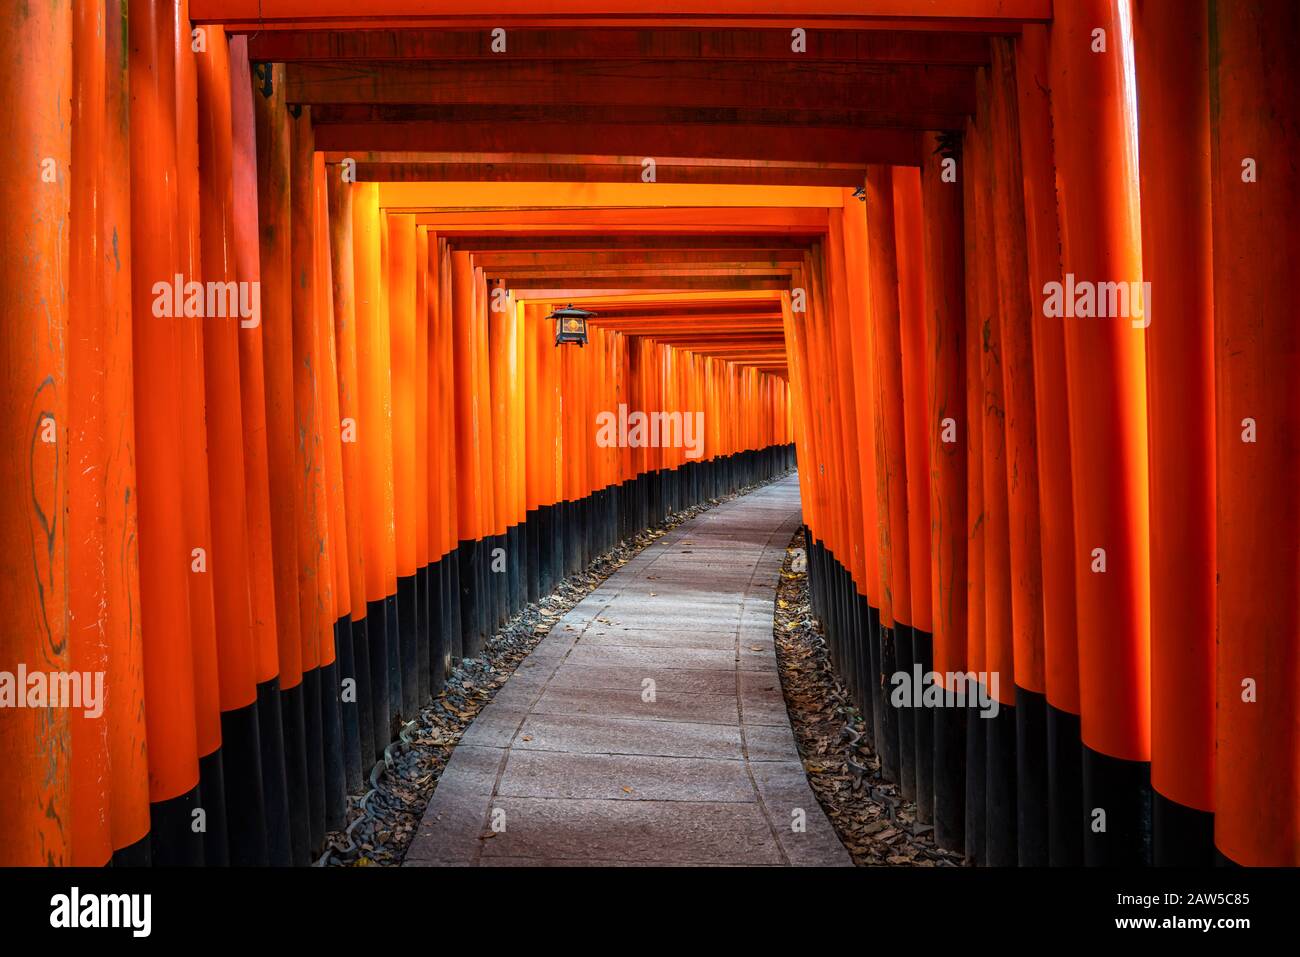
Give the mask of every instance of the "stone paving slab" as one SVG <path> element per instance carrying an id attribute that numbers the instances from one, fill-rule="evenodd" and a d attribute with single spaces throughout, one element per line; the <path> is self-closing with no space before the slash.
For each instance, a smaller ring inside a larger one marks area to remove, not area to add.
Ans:
<path id="1" fill-rule="evenodd" d="M 580 799 L 681 801 L 723 803 L 753 803 L 754 787 L 743 761 L 597 754 L 573 754 L 538 751 L 514 751 L 498 789 L 498 794 L 509 797 L 542 797 Z"/>
<path id="2" fill-rule="evenodd" d="M 570 859 L 587 857 L 650 862 L 668 865 L 706 863 L 781 864 L 778 841 L 757 803 L 719 803 L 663 801 L 560 800 L 498 797 L 495 803 L 503 813 L 506 828 L 493 839 L 483 841 L 483 856 L 525 857 L 544 861 L 551 858 Z"/>
<path id="3" fill-rule="evenodd" d="M 789 478 L 719 506 L 676 528 L 637 555 L 561 618 L 468 728 L 440 780 L 407 855 L 407 866 L 850 866 L 849 858 L 808 786 L 785 709 L 772 638 L 775 591 L 785 547 L 800 521 L 797 479 Z"/>
<path id="4" fill-rule="evenodd" d="M 736 694 L 686 694 L 657 690 L 654 702 L 645 702 L 639 690 L 605 690 L 551 686 L 532 707 L 533 714 L 564 715 L 592 715 L 620 718 L 723 724 L 734 726 L 740 724 Z"/>

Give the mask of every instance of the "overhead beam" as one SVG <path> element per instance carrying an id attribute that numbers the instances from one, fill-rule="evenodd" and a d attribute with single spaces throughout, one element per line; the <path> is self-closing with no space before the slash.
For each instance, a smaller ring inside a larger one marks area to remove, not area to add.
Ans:
<path id="1" fill-rule="evenodd" d="M 356 180 L 363 182 L 633 182 L 640 180 L 641 165 L 588 163 L 558 164 L 518 163 L 359 163 L 356 167 Z M 858 185 L 864 181 L 866 164 L 854 168 L 766 166 L 690 165 L 659 165 L 658 182 L 696 184 L 846 187 Z"/>
<path id="2" fill-rule="evenodd" d="M 367 118 L 335 122 L 327 111 L 313 112 L 316 149 L 349 153 L 360 150 L 393 151 L 544 153 L 575 153 L 586 147 L 594 151 L 651 157 L 760 160 L 787 162 L 919 165 L 922 159 L 920 131 L 894 128 L 808 127 L 720 124 L 585 124 L 578 127 L 566 122 L 529 123 L 386 121 L 367 106 Z"/>
<path id="3" fill-rule="evenodd" d="M 689 277 L 726 277 L 749 276 L 789 280 L 791 272 L 767 265 L 753 266 L 734 266 L 730 264 L 707 264 L 696 266 L 657 266 L 650 268 L 627 266 L 591 266 L 500 269 L 486 273 L 490 279 L 503 281 L 507 286 L 517 283 L 548 279 L 558 282 L 576 277 L 599 277 L 605 279 L 649 278 L 662 280 Z"/>
<path id="4" fill-rule="evenodd" d="M 576 129 L 583 128 L 585 134 L 572 138 L 566 152 L 586 156 L 583 147 L 592 144 L 584 129 L 590 126 L 719 126 L 788 127 L 800 131 L 810 128 L 933 130 L 962 129 L 969 114 L 937 108 L 908 109 L 906 104 L 883 99 L 867 108 L 831 103 L 805 107 L 701 106 L 664 104 L 658 105 L 616 106 L 582 103 L 528 103 L 488 104 L 456 102 L 412 103 L 330 103 L 300 104 L 311 107 L 316 124 L 380 123 L 493 124 L 565 124 Z"/>
<path id="5" fill-rule="evenodd" d="M 458 237 L 451 241 L 455 248 L 466 251 L 598 251 L 685 250 L 722 252 L 737 249 L 754 250 L 808 250 L 809 240 L 796 237 L 772 235 L 729 236 L 723 235 L 646 235 L 602 234 L 575 236 L 519 235 L 495 235 Z"/>
<path id="6" fill-rule="evenodd" d="M 291 63 L 286 68 L 285 97 L 289 104 L 421 105 L 450 103 L 487 106 L 542 106 L 728 108 L 755 110 L 843 109 L 871 112 L 969 114 L 975 109 L 972 67 L 838 62 L 751 61 L 598 59 L 586 60 L 411 61 L 402 63 Z"/>
<path id="7" fill-rule="evenodd" d="M 487 269 L 515 267 L 522 268 L 564 267 L 577 264 L 628 267 L 681 264 L 686 265 L 712 263 L 735 265 L 775 265 L 801 262 L 804 251 L 797 249 L 775 250 L 759 256 L 744 250 L 696 250 L 663 249 L 659 250 L 580 250 L 537 252 L 533 251 L 504 251 L 482 252 L 474 254 L 473 261 Z"/>
<path id="8" fill-rule="evenodd" d="M 781 290 L 790 288 L 790 278 L 778 276 L 760 277 L 700 277 L 658 278 L 654 276 L 575 276 L 566 278 L 566 282 L 558 285 L 554 278 L 522 279 L 511 285 L 523 289 L 542 289 L 555 290 L 557 298 L 563 298 L 572 294 L 572 290 L 583 289 L 598 290 L 604 288 L 635 289 L 712 290 Z"/>
<path id="9" fill-rule="evenodd" d="M 384 183 L 379 186 L 379 206 L 389 210 L 479 208 L 487 206 L 522 207 L 545 205 L 555 218 L 567 218 L 564 207 L 584 208 L 586 212 L 632 207 L 730 207 L 787 209 L 804 208 L 837 208 L 843 203 L 843 190 L 833 188 L 787 187 L 709 186 L 641 182 L 616 184 L 584 183 L 549 184 L 543 193 L 530 183 Z"/>
<path id="10" fill-rule="evenodd" d="M 602 182 L 641 182 L 644 156 L 516 153 L 442 153 L 407 151 L 327 151 L 326 164 L 337 164 L 346 159 L 353 161 L 358 181 L 396 182 L 433 181 Z M 858 185 L 865 181 L 865 163 L 780 163 L 762 160 L 694 159 L 655 156 L 657 180 L 661 182 L 845 187 Z"/>
<path id="11" fill-rule="evenodd" d="M 529 231 L 554 235 L 579 232 L 591 234 L 644 233 L 657 230 L 679 235 L 719 233 L 731 236 L 769 231 L 804 236 L 825 233 L 827 226 L 827 208 L 815 206 L 800 207 L 636 206 L 558 208 L 540 203 L 526 207 L 506 205 L 495 208 L 492 202 L 472 210 L 449 210 L 434 204 L 396 207 L 416 212 L 416 225 L 436 226 L 440 235 L 485 235 L 493 232 L 518 233 Z M 412 184 L 381 184 L 380 190 L 408 189 Z M 406 201 L 411 195 L 392 194 L 394 199 Z M 491 184 L 498 187 L 516 187 L 522 184 Z M 679 197 L 688 187 L 677 187 Z M 584 188 L 593 189 L 595 184 L 583 184 Z M 618 188 L 631 188 L 626 183 Z"/>
<path id="12" fill-rule="evenodd" d="M 885 30 L 813 30 L 805 34 L 806 49 L 794 53 L 789 29 L 637 29 L 617 26 L 601 28 L 516 29 L 509 32 L 505 52 L 495 51 L 491 32 L 481 29 L 336 30 L 264 31 L 248 39 L 251 60 L 293 63 L 309 61 L 464 60 L 592 59 L 607 58 L 652 60 L 709 59 L 832 61 L 981 66 L 991 62 L 987 38 L 978 34 Z"/>
<path id="13" fill-rule="evenodd" d="M 351 0 L 190 0 L 190 18 L 196 23 L 224 23 L 239 29 L 301 28 L 305 26 L 378 28 L 400 26 L 479 26 L 580 25 L 616 22 L 631 26 L 665 26 L 689 24 L 779 26 L 858 24 L 920 29 L 937 24 L 944 27 L 1004 31 L 1023 22 L 1051 20 L 1052 0 L 674 0 L 671 12 L 647 12 L 642 0 L 550 0 L 539 14 L 535 0 L 436 0 L 373 0 L 360 6 Z"/>

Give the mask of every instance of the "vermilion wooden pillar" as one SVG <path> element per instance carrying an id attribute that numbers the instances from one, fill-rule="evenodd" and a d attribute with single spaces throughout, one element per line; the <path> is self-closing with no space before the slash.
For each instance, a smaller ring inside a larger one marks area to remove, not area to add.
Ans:
<path id="1" fill-rule="evenodd" d="M 249 543 L 249 576 L 253 631 L 257 657 L 257 695 L 268 863 L 286 867 L 292 860 L 283 727 L 281 718 L 276 587 L 270 495 L 259 232 L 256 127 L 252 72 L 247 56 L 247 38 L 241 36 L 230 39 L 230 93 L 232 109 L 232 186 L 240 201 L 233 206 L 235 271 L 240 282 L 256 284 L 256 292 L 250 296 L 257 309 L 256 324 L 245 324 L 237 337 L 239 348 L 241 404 Z"/>
<path id="2" fill-rule="evenodd" d="M 841 670 L 855 696 L 859 697 L 858 665 L 859 649 L 864 647 L 858 622 L 856 597 L 866 582 L 864 528 L 859 517 L 862 511 L 859 444 L 862 435 L 858 426 L 853 378 L 850 316 L 844 272 L 844 244 L 842 216 L 832 212 L 825 257 L 826 289 L 828 296 L 830 341 L 835 364 L 833 400 L 840 426 L 841 464 L 844 486 L 844 527 L 850 553 L 842 558 L 844 573 L 839 589 L 839 622 L 842 663 Z"/>
<path id="3" fill-rule="evenodd" d="M 1 150 L 9 173 L 0 185 L 0 199 L 6 212 L 0 228 L 0 471 L 6 492 L 0 513 L 0 595 L 6 624 L 0 640 L 0 669 L 16 675 L 20 663 L 32 671 L 68 670 L 68 540 L 62 517 L 68 463 L 68 290 L 64 273 L 69 255 L 68 229 L 71 145 L 67 106 L 73 91 L 72 60 L 73 20 L 70 6 L 46 6 L 7 16 L 0 25 L 0 90 L 11 114 Z M 0 736 L 0 759 L 7 771 L 0 806 L 6 825 L 0 832 L 0 865 L 68 864 L 72 807 L 69 781 L 71 730 L 66 709 L 8 709 Z"/>
<path id="4" fill-rule="evenodd" d="M 994 230 L 993 141 L 999 134 L 993 129 L 987 71 L 981 69 L 976 78 L 979 136 L 972 138 L 967 155 L 967 171 L 976 183 L 974 202 L 968 211 L 976 223 L 975 254 L 970 274 L 974 281 L 979 337 L 970 343 L 980 356 L 982 381 L 982 515 L 984 606 L 985 689 L 998 708 L 980 711 L 976 724 L 985 736 L 986 769 L 985 774 L 985 864 L 1009 867 L 1017 862 L 1015 695 L 1011 596 L 1012 590 L 1006 452 L 1006 408 L 1003 383 L 1002 317 L 998 291 L 997 240 Z"/>
<path id="5" fill-rule="evenodd" d="M 68 576 L 76 584 L 68 593 L 69 658 L 72 671 L 104 675 L 112 659 L 110 633 L 124 623 L 138 630 L 138 620 L 124 621 L 122 601 L 110 601 L 109 588 L 120 576 L 110 576 L 104 559 L 110 538 L 119 542 L 123 529 L 110 529 L 106 494 L 109 429 L 105 420 L 106 389 L 121 389 L 120 378 L 110 384 L 107 364 L 120 335 L 129 337 L 129 309 L 125 326 L 109 320 L 108 310 L 113 304 L 100 272 L 110 272 L 108 258 L 100 255 L 99 186 L 98 162 L 104 135 L 105 41 L 102 6 L 88 3 L 78 7 L 73 26 L 73 96 L 70 238 L 68 309 L 75 319 L 68 339 L 67 488 Z M 111 805 L 108 715 L 90 716 L 85 709 L 71 709 L 71 863 L 87 866 L 104 866 L 112 855 L 108 816 L 101 811 Z M 135 478 L 130 474 L 123 484 L 119 472 L 116 483 L 130 488 Z M 135 562 L 127 561 L 128 576 L 136 571 Z"/>
<path id="6" fill-rule="evenodd" d="M 1074 494 L 1080 691 L 1084 761 L 1084 851 L 1088 864 L 1140 863 L 1143 859 L 1143 816 L 1149 779 L 1150 666 L 1149 629 L 1150 602 L 1147 416 L 1145 388 L 1145 332 L 1131 315 L 1092 318 L 1064 316 Z M 1083 0 L 1057 6 L 1051 35 L 1050 56 L 1062 238 L 1062 268 L 1077 284 L 1136 283 L 1142 282 L 1134 124 L 1124 63 L 1124 38 L 1117 0 Z M 1105 52 L 1094 52 L 1099 30 L 1105 31 Z"/>
<path id="7" fill-rule="evenodd" d="M 1294 42 L 1300 34 L 1300 7 L 1278 0 L 1260 3 L 1213 0 L 1210 11 L 1210 73 L 1216 392 L 1218 630 L 1215 844 L 1226 857 L 1243 865 L 1300 865 L 1300 629 L 1300 497 L 1300 388 L 1300 333 L 1292 287 L 1300 246 L 1300 173 L 1297 169 L 1300 127 L 1295 103 L 1300 80 Z"/>
<path id="8" fill-rule="evenodd" d="M 473 267 L 468 254 L 452 252 L 451 332 L 453 344 L 455 399 L 458 536 L 460 589 L 464 654 L 477 655 L 485 636 L 485 619 L 478 584 L 483 575 L 483 479 L 477 445 L 481 440 L 481 420 L 478 414 L 478 368 L 475 356 Z"/>
<path id="9" fill-rule="evenodd" d="M 1138 87 L 1144 279 L 1151 283 L 1155 305 L 1147 333 L 1146 369 L 1150 427 L 1152 739 L 1153 851 L 1156 864 L 1205 865 L 1213 862 L 1213 797 L 1215 721 L 1215 506 L 1213 276 L 1211 241 L 1208 3 L 1198 0 L 1177 6 L 1141 0 L 1134 3 L 1134 44 Z"/>
<path id="10" fill-rule="evenodd" d="M 966 342 L 964 361 L 967 418 L 966 443 L 968 465 L 966 479 L 967 513 L 967 625 L 965 639 L 967 669 L 980 682 L 967 682 L 964 851 L 967 858 L 977 864 L 985 862 L 985 813 L 986 735 L 977 702 L 970 702 L 970 695 L 982 686 L 987 658 L 985 640 L 986 628 L 984 478 L 983 458 L 984 402 L 982 344 L 984 335 L 978 278 L 974 273 L 981 268 L 978 239 L 979 221 L 976 212 L 981 130 L 968 118 L 964 132 L 959 182 L 963 191 L 965 284 L 964 295 Z"/>
<path id="11" fill-rule="evenodd" d="M 352 209 L 353 185 L 342 181 L 341 167 L 328 166 L 325 173 L 329 216 L 333 313 L 338 383 L 338 408 L 345 517 L 343 532 L 346 538 L 353 662 L 356 696 L 355 700 L 360 769 L 364 776 L 373 764 L 375 752 L 374 695 L 367 600 L 365 551 L 363 539 L 365 469 L 358 432 L 362 416 L 358 366 L 358 343 Z"/>
<path id="12" fill-rule="evenodd" d="M 131 289 L 133 315 L 152 320 L 132 323 L 137 471 L 141 611 L 151 812 L 151 843 L 153 863 L 200 864 L 203 860 L 203 840 L 191 829 L 192 813 L 198 806 L 198 755 L 196 743 L 193 647 L 189 639 L 188 581 L 191 557 L 183 527 L 180 380 L 180 319 L 165 321 L 154 315 L 157 281 L 170 283 L 177 270 L 175 199 L 176 130 L 173 39 L 175 21 L 170 4 L 143 2 L 130 4 L 130 63 Z"/>
<path id="13" fill-rule="evenodd" d="M 215 602 L 211 561 L 213 536 L 208 466 L 204 348 L 204 308 L 177 320 L 181 327 L 181 348 L 177 358 L 181 366 L 181 390 L 185 536 L 192 560 L 188 575 L 190 634 L 193 644 L 196 711 L 206 864 L 223 865 L 229 861 L 222 738 Z M 173 49 L 175 73 L 177 203 L 173 210 L 179 238 L 177 272 L 184 282 L 203 282 L 200 230 L 200 197 L 196 59 L 188 19 L 188 0 L 179 0 L 174 5 Z"/>
<path id="14" fill-rule="evenodd" d="M 392 296 L 391 267 L 388 252 L 389 242 L 388 211 L 378 204 L 378 190 L 374 193 L 377 212 L 377 285 L 374 296 L 373 331 L 378 337 L 376 359 L 380 364 L 377 381 L 383 415 L 380 419 L 379 467 L 382 514 L 378 543 L 385 591 L 382 608 L 388 647 L 387 691 L 390 709 L 390 722 L 385 734 L 390 741 L 396 737 L 400 728 L 402 705 L 402 651 L 398 596 L 396 509 L 397 464 L 393 445 L 398 439 L 393 420 L 393 378 L 391 364 L 391 302 Z"/>
<path id="15" fill-rule="evenodd" d="M 299 593 L 298 510 L 281 504 L 297 501 L 293 372 L 289 116 L 284 103 L 284 68 L 262 65 L 262 71 L 271 70 L 269 98 L 257 91 L 253 96 L 256 138 L 263 360 L 270 503 L 281 503 L 270 510 L 278 640 L 281 725 L 283 729 L 291 859 L 296 866 L 310 862 L 306 752 L 303 701 L 303 660 Z"/>
<path id="16" fill-rule="evenodd" d="M 130 210 L 132 177 L 121 173 L 130 169 L 130 109 L 127 25 L 110 4 L 103 4 L 105 41 L 104 134 L 99 147 L 97 203 L 100 249 L 116 248 L 114 259 L 103 256 L 99 265 L 109 326 L 118 332 L 106 354 L 107 387 L 104 394 L 104 421 L 114 427 L 108 435 L 105 497 L 110 534 L 121 534 L 122 547 L 116 573 L 109 585 L 109 669 L 105 684 L 111 689 L 115 704 L 107 711 L 112 795 L 109 817 L 115 864 L 141 864 L 149 859 L 149 793 L 143 650 L 140 610 L 137 496 L 127 488 L 136 489 L 136 439 L 134 403 L 133 322 Z"/>
<path id="17" fill-rule="evenodd" d="M 330 254 L 330 232 L 324 156 L 317 151 L 312 164 L 313 242 L 316 283 L 316 368 L 315 380 L 322 436 L 324 504 L 326 537 L 322 563 L 328 562 L 329 601 L 326 610 L 331 633 L 322 642 L 321 665 L 323 733 L 325 744 L 326 831 L 343 828 L 349 778 L 360 788 L 362 777 L 355 707 L 342 698 L 343 678 L 352 676 L 353 660 L 350 620 L 351 603 L 340 426 L 337 348 L 335 344 Z"/>
<path id="18" fill-rule="evenodd" d="M 862 523 L 865 560 L 864 606 L 859 609 L 863 646 L 860 667 L 865 695 L 864 715 L 874 739 L 882 701 L 879 661 L 879 625 L 881 584 L 875 455 L 875 425 L 873 365 L 873 338 L 867 255 L 867 225 L 865 204 L 846 189 L 843 214 L 847 296 L 852 333 L 849 343 L 853 361 L 854 397 L 859 434 L 857 467 L 861 476 Z M 808 469 L 800 467 L 800 481 L 804 481 Z M 786 335 L 787 354 L 791 351 L 790 338 Z"/>
<path id="19" fill-rule="evenodd" d="M 442 516 L 442 541 L 444 589 L 444 668 L 462 655 L 462 640 L 458 540 L 458 488 L 454 366 L 453 352 L 454 348 L 451 261 L 447 240 L 439 235 L 436 244 L 431 240 L 431 270 L 436 271 L 438 288 L 436 334 L 431 334 L 430 341 L 437 357 L 435 380 L 437 387 L 436 403 L 431 393 L 431 401 L 439 416 L 439 442 L 430 444 L 431 457 L 430 472 L 440 476 L 444 488 L 438 492 L 437 504 Z M 545 399 L 538 395 L 539 404 Z"/>
<path id="20" fill-rule="evenodd" d="M 890 677 L 904 666 L 898 655 L 898 633 L 911 625 L 904 418 L 903 414 L 901 350 L 899 326 L 898 275 L 895 240 L 892 176 L 889 167 L 869 166 L 866 185 L 868 255 L 872 309 L 876 410 L 876 478 L 882 596 L 881 619 L 881 670 L 887 691 L 893 689 Z M 886 724 L 884 766 L 897 773 L 901 765 L 898 748 L 900 739 L 898 722 L 911 714 L 887 706 L 882 712 Z M 907 768 L 901 770 L 905 781 Z"/>
<path id="21" fill-rule="evenodd" d="M 926 134 L 921 178 L 926 292 L 925 325 L 928 347 L 926 435 L 929 441 L 930 481 L 930 598 L 933 628 L 933 667 L 946 691 L 955 691 L 945 675 L 966 671 L 967 581 L 967 437 L 965 273 L 962 182 L 966 174 L 960 161 L 960 140 L 941 143 L 938 134 Z M 935 840 L 943 849 L 964 850 L 965 812 L 965 709 L 943 707 L 934 711 L 934 760 Z M 951 169 L 957 179 L 945 179 L 944 172 Z"/>
<path id="22" fill-rule="evenodd" d="M 387 217 L 387 290 L 390 360 L 392 383 L 393 482 L 399 646 L 401 654 L 401 721 L 412 721 L 418 709 L 418 670 L 415 506 L 416 492 L 415 442 L 416 262 L 416 233 L 414 215 L 389 213 Z"/>
<path id="23" fill-rule="evenodd" d="M 1018 862 L 1024 866 L 1045 866 L 1049 860 L 1046 716 L 1043 622 L 1041 541 L 1033 352 L 1033 299 L 1029 277 L 1015 64 L 1012 40 L 993 38 L 990 74 L 990 170 L 1001 347 L 1004 409 L 1014 665 Z"/>
<path id="24" fill-rule="evenodd" d="M 1053 866 L 1082 862 L 1082 796 L 1079 709 L 1073 489 L 1070 466 L 1069 421 L 1063 322 L 1043 316 L 1040 296 L 1047 282 L 1061 281 L 1060 246 L 1056 196 L 1056 170 L 1052 137 L 1048 59 L 1048 27 L 1027 23 L 1015 48 L 1021 158 L 1032 327 L 1043 600 L 1043 650 L 1046 708 L 1048 823 L 1048 858 Z"/>
<path id="25" fill-rule="evenodd" d="M 434 636 L 431 618 L 433 599 L 430 589 L 430 549 L 428 444 L 430 433 L 428 406 L 430 377 L 429 362 L 430 294 L 436 296 L 436 284 L 430 284 L 429 255 L 429 229 L 419 228 L 417 232 L 415 267 L 416 274 L 414 459 L 414 508 L 417 596 L 417 642 L 419 665 L 417 688 L 421 707 L 430 698 Z"/>
<path id="26" fill-rule="evenodd" d="M 388 632 L 385 608 L 388 591 L 386 564 L 388 533 L 388 504 L 391 500 L 385 479 L 384 459 L 388 452 L 387 423 L 390 412 L 385 401 L 389 374 L 389 349 L 381 333 L 380 300 L 380 218 L 377 186 L 372 183 L 357 183 L 348 189 L 352 202 L 353 260 L 357 382 L 356 438 L 361 508 L 359 523 L 365 583 L 367 633 L 372 710 L 372 736 L 374 748 L 367 763 L 379 760 L 390 739 L 391 717 L 388 680 L 391 637 Z"/>
<path id="27" fill-rule="evenodd" d="M 924 677 L 932 670 L 932 615 L 930 601 L 930 475 L 928 419 L 927 354 L 925 319 L 925 287 L 920 170 L 912 167 L 892 167 L 895 213 L 895 230 L 899 277 L 900 335 L 904 413 L 909 573 L 912 650 L 908 670 L 914 674 L 917 666 Z M 933 710 L 923 707 L 912 709 L 912 715 L 917 784 L 917 815 L 921 823 L 933 822 Z"/>
<path id="28" fill-rule="evenodd" d="M 267 863 L 265 814 L 257 694 L 257 664 L 250 603 L 249 544 L 238 338 L 244 321 L 238 307 L 233 315 L 204 318 L 204 374 L 208 451 L 208 485 L 213 516 L 210 570 L 213 592 L 221 714 L 222 759 L 232 863 L 249 866 Z M 229 49 L 223 30 L 207 28 L 207 53 L 197 61 L 201 257 L 205 280 L 224 284 L 236 282 L 234 239 Z M 251 304 L 251 289 L 241 301 Z"/>
<path id="29" fill-rule="evenodd" d="M 303 676 L 303 705 L 308 793 L 310 848 L 313 857 L 319 853 L 325 839 L 325 732 L 323 720 L 321 677 L 326 644 L 333 641 L 332 572 L 329 555 L 324 456 L 319 399 L 315 382 L 321 368 L 316 344 L 317 282 L 314 241 L 313 140 L 310 111 L 305 108 L 290 120 L 290 235 L 292 282 L 293 441 L 295 487 L 293 505 L 297 511 L 298 597 Z"/>

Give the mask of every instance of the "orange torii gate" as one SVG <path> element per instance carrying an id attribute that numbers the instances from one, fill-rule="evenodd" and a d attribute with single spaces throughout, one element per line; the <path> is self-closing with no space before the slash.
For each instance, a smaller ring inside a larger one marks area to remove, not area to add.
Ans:
<path id="1" fill-rule="evenodd" d="M 1300 763 L 1297 691 L 1296 333 L 1285 292 L 1296 241 L 1294 4 L 1270 0 L 1165 5 L 1135 0 L 678 1 L 651 15 L 629 0 L 478 4 L 385 0 L 362 12 L 337 0 L 131 1 L 127 16 L 103 2 L 39 11 L 0 27 L 5 99 L 21 105 L 7 137 L 3 377 L 3 597 L 10 625 L 1 641 L 1 863 L 310 863 L 398 729 L 428 700 L 456 659 L 477 654 L 504 619 L 619 540 L 679 508 L 799 466 L 814 600 L 830 649 L 892 778 L 944 845 L 985 864 L 1128 864 L 1157 863 L 1300 864 Z M 104 674 L 104 713 L 14 698 L 16 674 Z M 569 303 L 595 311 L 583 348 L 556 348 L 549 313 Z M 672 441 L 632 441 L 631 412 L 662 415 Z"/>

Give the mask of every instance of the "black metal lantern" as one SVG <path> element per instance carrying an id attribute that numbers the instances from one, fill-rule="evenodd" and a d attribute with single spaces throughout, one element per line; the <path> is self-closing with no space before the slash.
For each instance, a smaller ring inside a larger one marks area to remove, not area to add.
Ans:
<path id="1" fill-rule="evenodd" d="M 568 306 L 554 310 L 547 318 L 557 320 L 555 344 L 558 348 L 560 344 L 575 343 L 580 346 L 584 346 L 588 340 L 587 328 L 586 323 L 595 313 L 575 308 L 570 302 Z"/>

